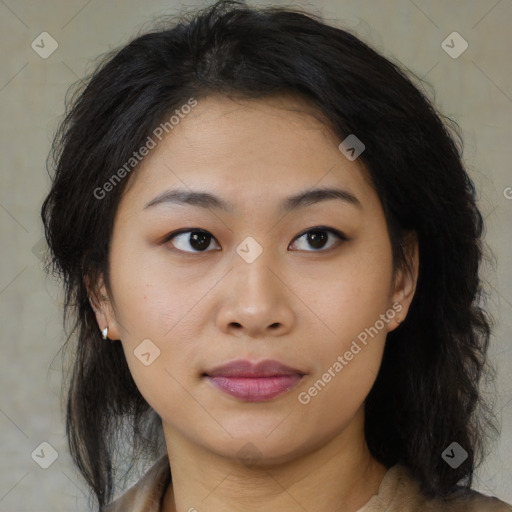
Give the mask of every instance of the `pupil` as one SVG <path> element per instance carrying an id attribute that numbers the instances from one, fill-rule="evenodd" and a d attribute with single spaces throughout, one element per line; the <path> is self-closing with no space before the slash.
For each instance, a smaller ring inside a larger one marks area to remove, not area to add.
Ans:
<path id="1" fill-rule="evenodd" d="M 197 232 L 195 232 L 191 234 L 191 238 L 190 243 L 193 248 L 197 250 L 201 250 L 209 246 L 209 235 L 205 233 Z"/>
<path id="2" fill-rule="evenodd" d="M 313 231 L 308 234 L 308 240 L 311 245 L 316 248 L 322 248 L 325 243 L 327 236 L 325 232 L 317 231 Z"/>

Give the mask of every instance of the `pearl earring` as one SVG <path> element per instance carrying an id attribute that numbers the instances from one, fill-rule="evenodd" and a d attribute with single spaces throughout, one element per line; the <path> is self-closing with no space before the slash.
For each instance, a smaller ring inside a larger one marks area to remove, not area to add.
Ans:
<path id="1" fill-rule="evenodd" d="M 106 340 L 108 336 L 108 326 L 104 328 L 101 332 L 102 332 L 102 336 L 104 340 Z"/>

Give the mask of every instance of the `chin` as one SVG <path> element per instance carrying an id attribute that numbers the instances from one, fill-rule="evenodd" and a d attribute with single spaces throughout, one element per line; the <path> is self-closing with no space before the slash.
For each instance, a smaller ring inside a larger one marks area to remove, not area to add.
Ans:
<path id="1" fill-rule="evenodd" d="M 269 434 L 268 430 L 264 432 L 257 432 L 254 428 L 249 432 L 241 433 L 233 438 L 220 440 L 217 442 L 210 440 L 206 444 L 210 450 L 220 456 L 228 459 L 237 460 L 241 463 L 249 467 L 256 467 L 273 466 L 290 462 L 308 450 L 305 444 L 298 442 L 297 438 L 289 433 L 275 434 Z"/>

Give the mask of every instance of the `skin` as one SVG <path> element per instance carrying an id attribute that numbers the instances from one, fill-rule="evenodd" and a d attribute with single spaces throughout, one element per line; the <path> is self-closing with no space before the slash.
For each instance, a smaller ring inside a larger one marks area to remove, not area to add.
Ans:
<path id="1" fill-rule="evenodd" d="M 121 341 L 133 378 L 144 397 L 162 418 L 173 481 L 165 496 L 163 512 L 204 511 L 356 511 L 376 494 L 387 469 L 370 455 L 364 436 L 364 401 L 374 382 L 381 362 L 386 336 L 406 315 L 416 287 L 418 260 L 417 240 L 409 247 L 413 272 L 393 272 L 391 245 L 382 206 L 359 160 L 350 161 L 338 150 L 339 138 L 314 116 L 310 106 L 295 97 L 235 101 L 217 96 L 203 99 L 152 151 L 132 176 L 116 213 L 110 255 L 111 290 L 100 280 L 96 289 L 106 300 L 92 301 L 100 329 L 109 326 L 109 339 Z M 222 393 L 201 375 L 204 371 L 236 359 L 273 359 L 306 372 L 298 386 L 266 402 L 246 402 Z M 358 335 L 399 303 L 401 309 L 308 404 L 299 403 L 298 394 L 308 390 L 349 348 Z M 145 205 L 165 190 L 176 188 L 206 191 L 234 203 L 231 212 L 189 205 L 163 204 L 144 209 Z M 283 214 L 277 209 L 282 198 L 320 186 L 333 186 L 350 191 L 362 203 L 360 208 L 338 199 L 327 200 Z M 202 253 L 190 241 L 190 233 L 166 242 L 165 236 L 181 228 L 206 230 L 213 236 Z M 310 244 L 303 232 L 318 226 L 332 227 L 347 235 L 346 242 L 329 233 L 323 247 Z M 236 254 L 237 246 L 250 235 L 264 250 L 251 264 Z M 147 338 L 160 349 L 160 356 L 146 367 L 133 352 Z M 252 453 L 252 464 L 245 463 L 237 452 L 242 449 Z"/>

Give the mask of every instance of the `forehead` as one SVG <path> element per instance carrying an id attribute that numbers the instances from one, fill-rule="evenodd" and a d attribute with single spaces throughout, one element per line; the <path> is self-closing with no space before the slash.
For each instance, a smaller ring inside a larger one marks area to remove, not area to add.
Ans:
<path id="1" fill-rule="evenodd" d="M 234 205 L 250 202 L 266 202 L 314 187 L 342 187 L 356 195 L 374 195 L 366 170 L 360 162 L 348 160 L 338 149 L 341 140 L 329 126 L 324 116 L 308 102 L 298 97 L 282 96 L 253 100 L 231 99 L 224 96 L 212 96 L 199 100 L 196 106 L 179 120 L 162 140 L 155 139 L 156 145 L 144 159 L 130 178 L 130 186 L 126 191 L 126 200 L 145 204 L 166 189 L 206 189 L 218 196 L 229 198 Z"/>

